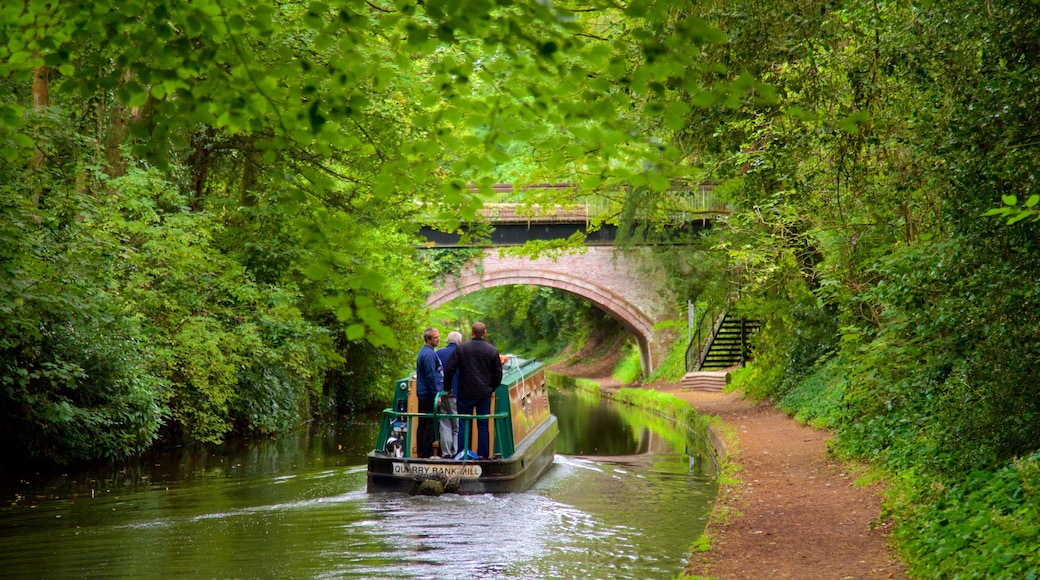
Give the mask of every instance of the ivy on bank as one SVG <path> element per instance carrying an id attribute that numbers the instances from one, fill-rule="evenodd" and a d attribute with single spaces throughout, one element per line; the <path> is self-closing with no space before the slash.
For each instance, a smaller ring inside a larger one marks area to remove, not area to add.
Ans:
<path id="1" fill-rule="evenodd" d="M 1036 538 L 1040 535 L 1040 453 L 1032 453 L 994 471 L 973 471 L 962 481 L 939 493 L 919 489 L 908 507 L 913 515 L 913 519 L 897 529 L 896 535 L 915 564 L 914 569 L 921 577 L 996 578 L 1012 578 L 1033 579 L 1040 577 Z"/>

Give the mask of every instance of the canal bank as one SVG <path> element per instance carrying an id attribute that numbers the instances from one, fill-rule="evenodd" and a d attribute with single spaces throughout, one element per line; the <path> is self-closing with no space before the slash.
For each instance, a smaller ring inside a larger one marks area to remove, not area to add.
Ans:
<path id="1" fill-rule="evenodd" d="M 882 486 L 856 483 L 859 466 L 838 461 L 826 454 L 830 433 L 799 424 L 771 404 L 750 401 L 737 392 L 709 392 L 683 391 L 681 384 L 665 383 L 645 387 L 683 400 L 701 414 L 710 417 L 711 437 L 722 458 L 724 475 L 710 522 L 686 568 L 685 575 L 723 580 L 752 578 L 891 579 L 907 578 L 905 569 L 888 542 L 889 523 L 880 519 Z M 593 378 L 607 394 L 617 393 L 621 386 L 611 378 Z"/>

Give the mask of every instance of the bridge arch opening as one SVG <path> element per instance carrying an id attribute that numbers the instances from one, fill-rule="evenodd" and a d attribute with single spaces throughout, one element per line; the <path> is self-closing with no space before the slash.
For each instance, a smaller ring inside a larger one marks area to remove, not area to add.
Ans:
<path id="1" fill-rule="evenodd" d="M 465 276 L 458 282 L 450 281 L 427 298 L 426 305 L 433 310 L 455 299 L 480 290 L 507 285 L 528 285 L 549 287 L 582 297 L 618 321 L 635 339 L 639 349 L 643 375 L 648 377 L 653 367 L 653 363 L 650 344 L 653 336 L 653 322 L 627 301 L 606 289 L 588 280 L 557 271 L 526 269 L 500 270 L 487 273 L 482 276 Z"/>

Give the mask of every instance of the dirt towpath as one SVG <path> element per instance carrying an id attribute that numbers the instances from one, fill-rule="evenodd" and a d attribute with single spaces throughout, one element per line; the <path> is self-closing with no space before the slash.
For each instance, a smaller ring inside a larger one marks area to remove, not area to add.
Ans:
<path id="1" fill-rule="evenodd" d="M 906 579 L 906 572 L 887 542 L 887 522 L 880 522 L 880 487 L 854 485 L 855 476 L 843 465 L 826 454 L 827 433 L 799 424 L 771 405 L 754 403 L 736 393 L 683 392 L 679 385 L 650 386 L 687 401 L 702 414 L 719 416 L 731 434 L 729 454 L 739 467 L 736 476 L 740 482 L 720 490 L 720 507 L 730 514 L 708 531 L 714 539 L 711 551 L 693 555 L 685 573 L 720 579 L 796 578 L 801 579 Z"/>

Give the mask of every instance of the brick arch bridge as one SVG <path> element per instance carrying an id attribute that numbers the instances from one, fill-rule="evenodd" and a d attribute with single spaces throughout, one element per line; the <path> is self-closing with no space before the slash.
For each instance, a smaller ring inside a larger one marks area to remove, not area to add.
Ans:
<path id="1" fill-rule="evenodd" d="M 671 331 L 653 329 L 656 323 L 677 317 L 677 312 L 673 312 L 675 301 L 666 284 L 663 271 L 653 266 L 646 248 L 622 252 L 608 246 L 588 246 L 583 253 L 552 257 L 529 258 L 504 256 L 497 249 L 486 250 L 481 264 L 469 264 L 457 278 L 449 278 L 426 299 L 427 307 L 436 308 L 454 299 L 479 290 L 504 285 L 518 284 L 550 287 L 581 296 L 616 319 L 634 336 L 639 347 L 643 372 L 646 377 L 660 363 L 674 335 Z"/>

